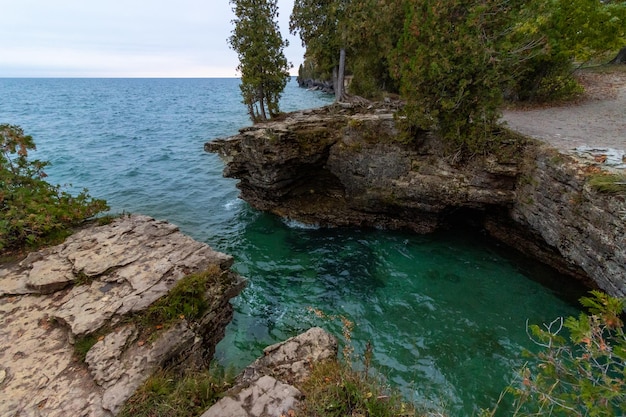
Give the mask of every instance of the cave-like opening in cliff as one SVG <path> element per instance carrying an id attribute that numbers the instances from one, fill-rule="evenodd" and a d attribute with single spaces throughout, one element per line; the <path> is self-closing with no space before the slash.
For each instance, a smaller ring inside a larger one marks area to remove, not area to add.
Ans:
<path id="1" fill-rule="evenodd" d="M 497 224 L 499 231 L 511 234 L 519 233 L 510 220 L 506 208 L 496 206 L 480 209 L 467 207 L 448 209 L 441 218 L 439 232 L 444 235 L 470 236 L 480 240 L 488 248 L 500 257 L 506 259 L 528 278 L 539 283 L 550 290 L 559 294 L 573 305 L 578 305 L 579 298 L 587 293 L 589 289 L 596 288 L 592 281 L 585 276 L 567 271 L 561 270 L 534 256 L 523 248 L 501 239 L 493 233 L 493 225 Z M 560 256 L 556 252 L 553 256 Z"/>
<path id="2" fill-rule="evenodd" d="M 484 224 L 487 214 L 486 210 L 467 207 L 457 207 L 455 208 L 451 208 L 443 212 L 439 222 L 439 228 L 443 230 L 455 230 L 464 233 L 484 233 Z"/>

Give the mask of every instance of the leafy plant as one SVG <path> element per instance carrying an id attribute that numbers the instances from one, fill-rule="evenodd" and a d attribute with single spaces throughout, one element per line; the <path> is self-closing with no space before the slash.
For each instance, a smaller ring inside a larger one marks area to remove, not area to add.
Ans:
<path id="1" fill-rule="evenodd" d="M 578 318 L 570 317 L 564 320 L 560 318 L 542 327 L 535 325 L 528 326 L 531 339 L 543 349 L 538 354 L 529 354 L 534 361 L 534 365 L 528 364 L 520 372 L 518 382 L 507 390 L 514 398 L 514 416 L 620 416 L 626 414 L 626 339 L 622 317 L 626 300 L 611 297 L 599 291 L 592 291 L 590 297 L 582 297 L 581 304 L 589 310 L 588 314 L 582 313 Z M 565 328 L 569 331 L 569 340 L 561 334 Z M 484 415 L 494 416 L 496 412 L 495 408 Z"/>
<path id="2" fill-rule="evenodd" d="M 483 152 L 494 139 L 492 133 L 499 117 L 499 109 L 502 99 L 502 92 L 504 55 L 499 49 L 503 29 L 507 23 L 505 10 L 509 7 L 505 2 L 496 1 L 477 2 L 473 0 L 458 0 L 443 2 L 439 0 L 426 0 L 421 2 L 407 2 L 404 32 L 395 49 L 392 61 L 393 73 L 400 82 L 400 91 L 406 103 L 400 122 L 405 132 L 416 132 L 420 130 L 435 130 L 455 151 L 459 149 L 472 153 Z"/>
<path id="3" fill-rule="evenodd" d="M 14 249 L 27 245 L 36 245 L 53 236 L 64 236 L 70 233 L 71 228 L 79 224 L 84 220 L 108 209 L 105 201 L 91 198 L 86 189 L 75 196 L 61 189 L 59 185 L 54 186 L 43 180 L 46 176 L 44 169 L 50 163 L 37 160 L 28 160 L 28 151 L 36 149 L 33 138 L 25 133 L 18 125 L 0 124 L 0 251 Z"/>

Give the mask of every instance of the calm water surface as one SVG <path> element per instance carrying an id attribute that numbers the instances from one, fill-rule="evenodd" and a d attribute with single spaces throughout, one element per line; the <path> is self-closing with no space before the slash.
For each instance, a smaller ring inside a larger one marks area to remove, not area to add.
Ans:
<path id="1" fill-rule="evenodd" d="M 525 331 L 526 319 L 535 324 L 550 321 L 558 316 L 576 314 L 580 287 L 562 283 L 561 278 L 538 264 L 509 253 L 480 236 L 458 231 L 426 236 L 376 230 L 310 228 L 255 211 L 239 199 L 234 180 L 221 178 L 223 164 L 216 156 L 203 152 L 204 141 L 235 134 L 239 128 L 250 124 L 240 99 L 237 79 L 0 79 L 0 123 L 18 124 L 35 139 L 38 147 L 35 157 L 53 162 L 48 171 L 50 181 L 77 190 L 87 187 L 93 196 L 107 199 L 114 212 L 138 212 L 175 223 L 189 235 L 237 258 L 234 268 L 250 280 L 247 289 L 233 301 L 236 312 L 225 339 L 218 347 L 217 358 L 224 364 L 241 368 L 256 358 L 264 347 L 317 325 L 341 335 L 339 319 L 321 319 L 310 311 L 317 308 L 329 316 L 343 316 L 354 323 L 352 342 L 358 355 L 368 341 L 373 344 L 375 365 L 404 395 L 429 407 L 441 407 L 451 416 L 471 416 L 478 408 L 492 405 L 522 362 L 520 350 L 531 347 Z M 283 97 L 282 110 L 316 107 L 328 103 L 332 98 L 300 89 L 292 80 Z"/>

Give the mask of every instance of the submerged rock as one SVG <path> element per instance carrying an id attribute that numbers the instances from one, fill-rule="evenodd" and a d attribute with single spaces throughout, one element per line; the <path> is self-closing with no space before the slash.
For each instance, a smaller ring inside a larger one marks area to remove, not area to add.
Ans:
<path id="1" fill-rule="evenodd" d="M 71 236 L 62 244 L 33 253 L 19 263 L 0 267 L 0 368 L 2 372 L 0 404 L 0 414 L 10 416 L 111 416 L 117 413 L 126 399 L 153 373 L 164 365 L 203 366 L 212 358 L 215 346 L 223 336 L 224 329 L 233 316 L 229 300 L 243 289 L 244 281 L 229 269 L 234 259 L 182 234 L 174 225 L 147 217 L 133 215 L 120 218 L 107 225 L 87 227 Z M 192 319 L 182 316 L 170 324 L 133 321 L 156 301 L 165 297 L 176 284 L 188 275 L 211 270 L 204 297 L 207 308 L 201 317 Z M 84 362 L 77 351 L 82 349 Z"/>

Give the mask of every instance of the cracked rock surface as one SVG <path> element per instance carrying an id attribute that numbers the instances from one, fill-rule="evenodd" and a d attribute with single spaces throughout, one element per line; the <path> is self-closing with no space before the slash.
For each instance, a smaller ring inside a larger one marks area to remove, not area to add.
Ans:
<path id="1" fill-rule="evenodd" d="M 62 244 L 33 253 L 19 263 L 0 265 L 0 408 L 0 416 L 112 416 L 118 412 L 126 399 L 154 372 L 166 363 L 190 361 L 194 366 L 211 360 L 214 350 L 232 316 L 229 300 L 240 292 L 244 284 L 243 280 L 229 270 L 234 259 L 182 234 L 174 225 L 144 216 L 132 215 L 117 219 L 108 225 L 87 227 L 72 235 Z M 179 280 L 192 273 L 205 271 L 210 268 L 219 271 L 220 278 L 211 283 L 205 294 L 209 307 L 204 317 L 211 316 L 212 320 L 189 321 L 183 317 L 168 328 L 160 330 L 149 340 L 143 340 L 140 331 L 125 318 L 137 314 L 168 293 Z M 75 354 L 74 343 L 92 334 L 95 344 L 88 350 L 84 362 Z"/>

